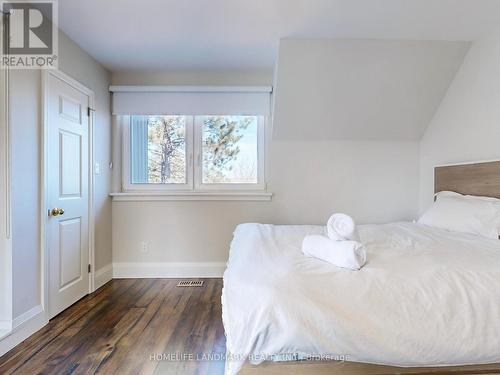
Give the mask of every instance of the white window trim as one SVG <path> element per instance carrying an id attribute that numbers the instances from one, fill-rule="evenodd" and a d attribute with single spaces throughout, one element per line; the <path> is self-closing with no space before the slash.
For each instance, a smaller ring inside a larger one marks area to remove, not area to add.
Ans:
<path id="1" fill-rule="evenodd" d="M 194 125 L 194 116 L 189 116 L 186 125 L 186 162 L 187 180 L 185 184 L 134 184 L 130 182 L 131 165 L 130 148 L 130 116 L 118 116 L 118 123 L 122 131 L 122 193 L 111 193 L 114 201 L 148 201 L 181 200 L 235 200 L 270 201 L 273 194 L 266 191 L 265 172 L 265 130 L 268 117 L 259 115 L 257 134 L 257 159 L 257 183 L 239 184 L 201 184 L 201 166 L 202 148 L 201 127 Z M 192 163 L 196 160 L 196 166 Z"/>
<path id="2" fill-rule="evenodd" d="M 273 194 L 269 192 L 246 192 L 242 191 L 238 192 L 196 192 L 192 191 L 180 192 L 165 191 L 163 192 L 140 192 L 134 193 L 130 192 L 120 193 L 111 193 L 112 201 L 138 201 L 142 202 L 147 201 L 228 201 L 271 201 Z"/>
<path id="3" fill-rule="evenodd" d="M 200 119 L 198 119 L 198 123 L 195 123 L 194 136 L 194 151 L 196 166 L 194 169 L 194 192 L 213 191 L 263 191 L 266 189 L 265 178 L 265 117 L 259 115 L 258 119 L 257 130 L 257 183 L 228 183 L 210 184 L 202 183 L 202 125 Z"/>

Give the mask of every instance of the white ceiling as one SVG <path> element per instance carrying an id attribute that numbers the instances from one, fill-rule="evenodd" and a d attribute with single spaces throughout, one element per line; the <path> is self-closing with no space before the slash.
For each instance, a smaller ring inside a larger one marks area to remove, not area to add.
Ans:
<path id="1" fill-rule="evenodd" d="M 62 29 L 67 35 L 110 70 L 184 69 L 271 69 L 275 61 L 279 39 L 283 37 L 334 38 L 414 39 L 419 40 L 473 40 L 500 24 L 500 0 L 141 0 L 60 0 L 59 5 L 59 22 Z"/>

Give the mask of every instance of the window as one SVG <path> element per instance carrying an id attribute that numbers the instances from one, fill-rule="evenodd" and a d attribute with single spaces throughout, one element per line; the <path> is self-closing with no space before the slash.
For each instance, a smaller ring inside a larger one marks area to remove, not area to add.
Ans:
<path id="1" fill-rule="evenodd" d="M 120 117 L 124 129 L 123 166 L 123 185 L 125 191 L 156 190 L 189 191 L 246 190 L 261 190 L 265 189 L 264 178 L 264 116 L 232 115 L 133 115 Z"/>
<path id="2" fill-rule="evenodd" d="M 265 161 L 264 144 L 265 123 L 271 114 L 271 99 L 272 87 L 266 86 L 111 86 L 112 98 L 112 112 L 123 135 L 122 160 L 122 192 L 113 195 L 133 198 L 140 195 L 143 200 L 159 197 L 163 200 L 191 199 L 252 200 L 268 200 L 272 194 L 265 191 L 264 170 Z"/>
<path id="3" fill-rule="evenodd" d="M 186 116 L 130 116 L 130 132 L 131 167 L 130 181 L 133 184 L 187 184 L 186 145 L 186 125 L 188 120 Z"/>

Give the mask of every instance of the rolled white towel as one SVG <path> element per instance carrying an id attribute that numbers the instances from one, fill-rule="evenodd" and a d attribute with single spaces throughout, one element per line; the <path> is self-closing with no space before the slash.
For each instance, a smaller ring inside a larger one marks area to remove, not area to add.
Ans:
<path id="1" fill-rule="evenodd" d="M 355 238 L 356 225 L 353 219 L 348 215 L 341 213 L 334 213 L 329 219 L 327 223 L 327 234 L 330 239 L 335 241 L 352 240 Z"/>
<path id="2" fill-rule="evenodd" d="M 302 250 L 304 254 L 333 264 L 339 267 L 355 270 L 362 268 L 366 261 L 366 253 L 364 247 L 360 242 L 354 241 L 334 241 L 322 235 L 309 235 L 304 238 L 302 245 Z"/>

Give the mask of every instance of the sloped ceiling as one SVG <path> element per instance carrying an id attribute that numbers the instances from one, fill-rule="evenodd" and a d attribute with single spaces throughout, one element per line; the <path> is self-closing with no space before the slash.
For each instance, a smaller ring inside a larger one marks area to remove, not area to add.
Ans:
<path id="1" fill-rule="evenodd" d="M 283 39 L 280 43 L 275 79 L 273 128 L 273 139 L 308 140 L 333 139 L 352 140 L 416 140 L 420 139 L 461 64 L 470 45 L 466 42 L 430 41 L 344 40 L 317 40 Z"/>

